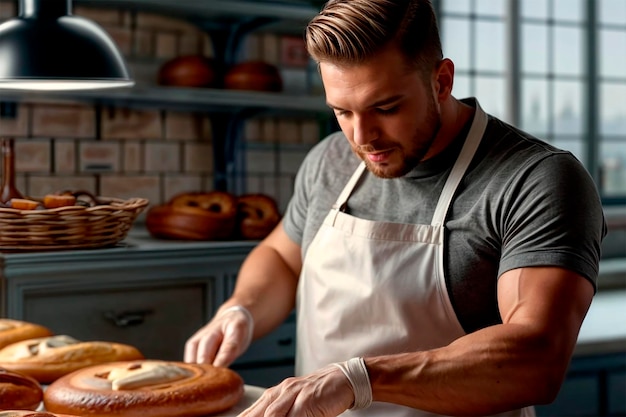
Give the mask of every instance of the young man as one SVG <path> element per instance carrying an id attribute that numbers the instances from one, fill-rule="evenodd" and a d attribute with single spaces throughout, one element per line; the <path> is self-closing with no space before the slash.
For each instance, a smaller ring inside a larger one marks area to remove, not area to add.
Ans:
<path id="1" fill-rule="evenodd" d="M 298 174 L 294 195 L 281 224 L 255 248 L 242 266 L 235 291 L 210 322 L 187 341 L 185 360 L 227 365 L 246 349 L 252 337 L 260 337 L 278 326 L 295 306 L 298 320 L 296 376 L 268 390 L 243 416 L 336 416 L 351 408 L 347 414 L 369 416 L 479 415 L 534 415 L 532 405 L 551 402 L 557 394 L 567 369 L 581 325 L 593 297 L 605 225 L 597 190 L 583 166 L 571 155 L 484 113 L 475 99 L 458 100 L 452 96 L 454 64 L 443 56 L 434 12 L 428 0 L 331 0 L 306 29 L 308 53 L 318 62 L 328 104 L 334 111 L 342 131 L 331 135 L 310 151 Z"/>

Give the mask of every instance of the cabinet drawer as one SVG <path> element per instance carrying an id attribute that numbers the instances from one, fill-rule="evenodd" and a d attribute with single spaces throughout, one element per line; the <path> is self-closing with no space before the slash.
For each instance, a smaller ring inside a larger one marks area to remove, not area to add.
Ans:
<path id="1" fill-rule="evenodd" d="M 293 360 L 295 357 L 295 344 L 296 326 L 295 322 L 287 321 L 273 332 L 260 339 L 256 340 L 249 348 L 246 353 L 236 360 L 236 364 L 246 364 L 255 363 L 274 362 L 288 360 Z"/>
<path id="2" fill-rule="evenodd" d="M 131 288 L 67 290 L 55 292 L 41 292 L 26 294 L 24 300 L 24 319 L 47 326 L 57 334 L 67 334 L 81 340 L 103 340 L 129 344 L 139 348 L 147 358 L 169 360 L 182 360 L 185 340 L 205 323 L 205 286 L 198 284 L 181 286 L 156 286 Z"/>

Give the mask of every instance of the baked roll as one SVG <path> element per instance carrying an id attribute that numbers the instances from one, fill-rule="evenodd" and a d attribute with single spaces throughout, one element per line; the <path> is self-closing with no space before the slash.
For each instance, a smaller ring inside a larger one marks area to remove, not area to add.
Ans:
<path id="1" fill-rule="evenodd" d="M 7 409 L 36 410 L 43 400 L 43 391 L 41 385 L 34 378 L 4 369 L 0 368 L 0 410 Z M 0 412 L 0 417 L 4 416 Z"/>
<path id="2" fill-rule="evenodd" d="M 126 361 L 97 365 L 79 370 L 60 378 L 48 386 L 44 394 L 44 405 L 47 411 L 98 417 L 122 416 L 127 417 L 187 417 L 208 415 L 228 410 L 240 401 L 244 393 L 243 379 L 236 372 L 224 367 L 217 367 L 207 364 L 191 364 L 180 362 L 150 360 Z"/>
<path id="3" fill-rule="evenodd" d="M 0 319 L 0 349 L 10 344 L 27 339 L 50 336 L 54 333 L 46 327 L 40 325 L 24 321 L 8 319 Z"/>
<path id="4" fill-rule="evenodd" d="M 143 354 L 133 346 L 118 343 L 99 341 L 79 341 L 67 335 L 59 335 L 48 337 L 31 339 L 17 342 L 0 349 L 0 366 L 13 371 L 29 375 L 41 383 L 47 384 L 66 374 L 85 367 L 102 363 L 117 361 L 143 359 Z"/>

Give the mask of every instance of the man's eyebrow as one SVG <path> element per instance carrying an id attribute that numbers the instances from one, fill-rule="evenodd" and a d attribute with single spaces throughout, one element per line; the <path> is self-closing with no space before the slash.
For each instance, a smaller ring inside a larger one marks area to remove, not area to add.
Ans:
<path id="1" fill-rule="evenodd" d="M 398 94 L 375 102 L 368 106 L 368 108 L 372 108 L 384 106 L 399 101 L 403 96 L 402 94 Z M 327 101 L 326 103 L 328 107 L 329 107 L 334 110 L 346 110 L 342 108 Z"/>

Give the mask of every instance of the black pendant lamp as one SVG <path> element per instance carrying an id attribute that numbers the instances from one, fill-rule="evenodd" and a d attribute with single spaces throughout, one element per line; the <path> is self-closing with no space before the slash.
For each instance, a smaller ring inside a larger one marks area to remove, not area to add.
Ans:
<path id="1" fill-rule="evenodd" d="M 72 0 L 20 0 L 18 16 L 0 24 L 0 89 L 57 91 L 128 87 L 134 85 L 121 54 L 107 33 L 98 25 L 87 19 L 72 15 Z"/>

